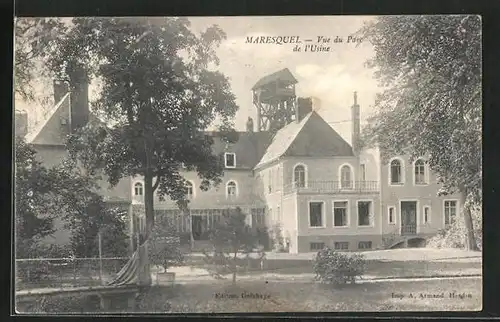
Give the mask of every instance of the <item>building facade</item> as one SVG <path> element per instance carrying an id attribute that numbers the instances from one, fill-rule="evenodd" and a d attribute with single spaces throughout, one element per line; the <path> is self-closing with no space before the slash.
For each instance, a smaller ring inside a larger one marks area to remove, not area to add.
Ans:
<path id="1" fill-rule="evenodd" d="M 411 239 L 427 238 L 446 226 L 460 213 L 459 199 L 456 195 L 439 197 L 436 177 L 430 172 L 424 157 L 413 161 L 403 155 L 382 159 L 377 150 L 362 150 L 358 146 L 360 131 L 360 108 L 355 94 L 352 109 L 352 145 L 348 144 L 315 110 L 315 100 L 295 100 L 295 115 L 281 120 L 288 123 L 274 131 L 260 131 L 263 123 L 254 130 L 253 121 L 249 117 L 246 130 L 239 132 L 235 143 L 225 143 L 220 133 L 208 132 L 214 139 L 213 152 L 223 158 L 225 169 L 220 185 L 207 191 L 200 190 L 201 181 L 196 173 L 185 169 L 180 170 L 186 180 L 186 195 L 189 200 L 189 216 L 181 212 L 173 199 L 154 197 L 156 216 L 166 216 L 175 222 L 179 232 L 189 236 L 189 240 L 202 247 L 207 243 L 209 233 L 225 209 L 239 207 L 246 213 L 248 226 L 270 229 L 278 226 L 291 253 L 310 252 L 329 246 L 339 250 L 365 250 L 393 246 Z M 41 159 L 48 166 L 59 164 L 67 154 L 64 142 L 74 124 L 83 124 L 92 116 L 88 109 L 87 84 L 74 86 L 72 91 L 55 82 L 55 106 L 48 119 L 26 138 L 36 149 Z M 129 211 L 131 244 L 135 229 L 143 219 L 143 212 L 134 210 L 142 207 L 144 198 L 144 183 L 141 177 L 123 178 L 115 187 L 110 188 L 105 179 L 101 182 L 102 192 L 109 202 L 120 204 Z M 70 239 L 60 232 L 53 240 L 62 244 Z M 268 80 L 279 85 L 279 73 Z M 290 101 L 289 89 L 285 101 Z"/>

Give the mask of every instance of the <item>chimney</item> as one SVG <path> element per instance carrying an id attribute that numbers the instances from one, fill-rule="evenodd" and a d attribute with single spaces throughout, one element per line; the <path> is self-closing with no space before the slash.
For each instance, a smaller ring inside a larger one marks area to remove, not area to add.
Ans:
<path id="1" fill-rule="evenodd" d="M 353 149 L 353 153 L 354 152 L 356 156 L 359 152 L 360 129 L 360 108 L 357 102 L 357 92 L 354 92 L 354 103 L 351 108 L 352 120 L 352 140 L 351 144 Z"/>
<path id="2" fill-rule="evenodd" d="M 71 120 L 70 118 L 71 126 L 71 130 L 74 131 L 78 128 L 85 126 L 88 123 L 89 113 L 88 90 L 89 82 L 88 76 L 86 72 L 82 67 L 72 73 L 70 76 L 71 98 L 70 100 L 71 104 Z"/>
<path id="3" fill-rule="evenodd" d="M 26 112 L 16 112 L 15 115 L 15 136 L 18 136 L 23 137 L 27 134 L 28 122 L 28 116 Z"/>
<path id="4" fill-rule="evenodd" d="M 63 97 L 65 95 L 69 92 L 69 88 L 68 83 L 62 80 L 55 80 L 53 81 L 54 101 L 54 105 L 58 104 Z"/>
<path id="5" fill-rule="evenodd" d="M 254 132 L 254 130 L 253 119 L 250 117 L 249 116 L 246 124 L 246 128 L 247 132 Z"/>
<path id="6" fill-rule="evenodd" d="M 297 99 L 296 110 L 296 115 L 295 119 L 298 124 L 304 117 L 306 115 L 311 112 L 313 107 L 313 103 L 312 98 L 308 97 L 310 98 L 299 98 Z"/>

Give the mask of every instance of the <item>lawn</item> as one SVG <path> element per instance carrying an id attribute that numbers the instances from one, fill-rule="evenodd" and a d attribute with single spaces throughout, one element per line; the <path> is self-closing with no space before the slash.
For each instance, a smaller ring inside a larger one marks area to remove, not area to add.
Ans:
<path id="1" fill-rule="evenodd" d="M 452 279 L 412 282 L 407 281 L 368 283 L 349 285 L 339 288 L 334 288 L 321 284 L 293 282 L 253 281 L 240 281 L 236 287 L 226 283 L 178 285 L 172 288 L 164 287 L 154 287 L 141 299 L 140 312 L 197 313 L 240 312 L 313 312 L 366 311 L 474 311 L 481 310 L 482 300 L 482 288 L 481 279 Z M 421 295 L 432 296 L 444 296 L 437 298 L 426 298 Z M 449 293 L 456 293 L 451 298 Z"/>

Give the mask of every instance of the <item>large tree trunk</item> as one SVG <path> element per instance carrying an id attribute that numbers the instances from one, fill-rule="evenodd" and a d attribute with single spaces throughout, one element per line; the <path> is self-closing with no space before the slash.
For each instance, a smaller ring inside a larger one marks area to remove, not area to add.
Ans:
<path id="1" fill-rule="evenodd" d="M 470 207 L 467 202 L 467 190 L 462 188 L 461 195 L 461 205 L 463 209 L 464 223 L 466 231 L 465 242 L 466 249 L 472 251 L 477 251 L 478 249 L 474 233 L 474 229 Z"/>
<path id="2" fill-rule="evenodd" d="M 144 196 L 145 212 L 146 224 L 146 228 L 143 236 L 142 241 L 145 242 L 145 247 L 143 251 L 139 252 L 140 261 L 141 265 L 141 270 L 139 273 L 139 284 L 142 286 L 150 286 L 152 283 L 150 267 L 149 256 L 149 238 L 151 234 L 152 230 L 154 226 L 154 206 L 153 183 L 153 179 L 152 175 L 150 171 L 146 171 L 144 178 L 144 189 L 145 187 Z"/>

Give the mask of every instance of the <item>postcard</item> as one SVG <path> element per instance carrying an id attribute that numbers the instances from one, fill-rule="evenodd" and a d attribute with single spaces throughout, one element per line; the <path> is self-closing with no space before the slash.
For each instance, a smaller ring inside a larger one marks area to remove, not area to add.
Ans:
<path id="1" fill-rule="evenodd" d="M 189 313 L 476 311 L 482 310 L 482 98 L 481 17 L 476 15 L 380 16 L 105 17 L 16 18 L 15 24 L 15 167 L 15 313 L 23 315 Z"/>

